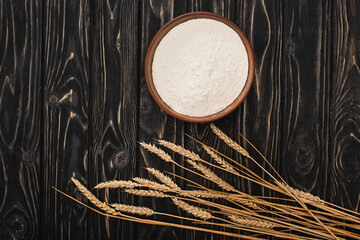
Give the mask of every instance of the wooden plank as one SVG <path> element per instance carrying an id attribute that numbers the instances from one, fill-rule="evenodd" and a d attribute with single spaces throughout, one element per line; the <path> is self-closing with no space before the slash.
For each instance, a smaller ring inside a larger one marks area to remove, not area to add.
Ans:
<path id="1" fill-rule="evenodd" d="M 42 18 L 42 1 L 0 1 L 0 8 L 0 239 L 38 239 L 40 235 L 40 189 L 41 185 L 40 181 L 41 115 L 41 62 Z"/>
<path id="2" fill-rule="evenodd" d="M 360 32 L 359 23 L 360 5 L 358 1 L 343 1 L 339 0 L 334 3 L 333 9 L 332 34 L 332 60 L 331 64 L 332 68 L 332 118 L 332 140 L 331 151 L 333 159 L 330 164 L 331 173 L 330 178 L 329 200 L 339 205 L 359 211 L 360 193 L 360 170 L 359 166 L 360 152 L 360 68 L 359 56 Z"/>
<path id="3" fill-rule="evenodd" d="M 253 49 L 255 61 L 255 72 L 253 84 L 248 96 L 237 113 L 236 126 L 234 130 L 236 134 L 239 132 L 245 135 L 251 141 L 276 169 L 279 169 L 280 158 L 280 122 L 281 114 L 280 103 L 281 75 L 280 71 L 281 67 L 282 41 L 281 37 L 282 25 L 282 7 L 281 2 L 271 1 L 240 1 L 236 12 L 238 25 L 244 32 L 248 38 Z M 251 184 L 247 181 L 242 181 L 241 186 L 243 190 L 253 194 L 272 194 L 256 184 Z M 269 168 L 260 157 L 250 146 L 246 145 L 244 140 L 238 135 L 236 135 L 237 142 L 242 142 L 251 155 L 269 171 Z M 250 168 L 264 178 L 268 178 L 263 172 L 251 162 L 238 158 L 239 161 L 243 161 Z"/>
<path id="4" fill-rule="evenodd" d="M 89 4 L 88 0 L 76 1 L 49 1 L 44 2 L 44 14 L 43 83 L 44 101 L 43 116 L 44 126 L 42 130 L 43 136 L 42 193 L 42 217 L 41 222 L 43 239 L 87 239 L 87 212 L 85 208 L 54 192 L 51 187 L 54 186 L 85 202 L 85 199 L 70 181 L 71 177 L 75 177 L 87 186 L 88 162 L 88 102 L 89 94 L 88 90 L 89 82 Z"/>
<path id="5" fill-rule="evenodd" d="M 282 127 L 283 134 L 282 171 L 283 175 L 291 186 L 307 191 L 324 198 L 328 172 L 329 144 L 330 102 L 330 51 L 330 9 L 329 2 L 325 1 L 302 2 L 296 1 L 286 1 L 284 5 L 283 56 L 283 66 L 284 74 L 282 95 L 284 123 Z"/>
<path id="6" fill-rule="evenodd" d="M 141 1 L 140 12 L 141 21 L 139 24 L 141 33 L 139 55 L 140 53 L 138 83 L 140 87 L 139 98 L 139 126 L 138 141 L 153 142 L 153 139 L 163 139 L 180 144 L 183 144 L 184 123 L 175 119 L 163 112 L 153 100 L 146 86 L 144 76 L 144 65 L 146 53 L 149 45 L 152 39 L 160 28 L 169 21 L 178 16 L 186 12 L 186 1 L 174 0 L 168 1 L 150 0 Z M 167 227 L 149 226 L 141 225 L 138 229 L 135 239 L 141 239 L 145 238 L 152 239 L 184 239 L 183 232 L 181 229 L 175 229 Z M 157 169 L 182 175 L 182 171 L 169 164 L 165 164 L 154 155 L 140 149 L 137 175 L 148 178 L 149 176 L 143 167 L 152 167 Z M 139 205 L 146 205 L 157 211 L 168 212 L 180 215 L 180 211 L 172 205 L 169 199 L 155 199 L 139 198 Z M 182 161 L 180 157 L 177 161 Z M 177 180 L 178 184 L 182 182 Z"/>
<path id="7" fill-rule="evenodd" d="M 188 0 L 188 10 L 192 12 L 197 11 L 203 11 L 215 13 L 236 22 L 235 11 L 235 0 Z M 230 147 L 227 146 L 213 134 L 208 124 L 186 124 L 186 132 L 197 139 L 217 149 L 228 156 L 233 157 L 233 152 Z M 234 127 L 236 124 L 236 113 L 233 113 L 228 116 L 215 122 L 216 126 L 226 132 L 230 137 L 234 137 Z M 187 231 L 187 239 L 229 239 L 229 237 L 194 231 Z M 188 138 L 185 138 L 185 144 L 186 148 L 197 151 L 203 159 L 209 160 L 209 157 L 204 150 L 202 150 L 201 146 Z M 234 176 L 223 171 L 219 171 L 213 168 L 212 169 L 218 176 L 231 183 L 235 186 L 239 185 L 238 179 L 234 178 Z M 190 179 L 205 186 L 213 186 L 216 190 L 216 186 L 212 183 L 192 174 L 186 174 L 185 176 Z M 224 200 L 223 204 L 227 204 Z"/>
<path id="8" fill-rule="evenodd" d="M 235 21 L 235 9 L 236 11 L 235 5 L 237 1 L 235 0 L 188 0 L 188 11 L 190 12 L 203 11 L 208 12 L 212 12 L 225 17 L 231 20 Z"/>
<path id="9" fill-rule="evenodd" d="M 92 171 L 92 186 L 102 181 L 117 179 L 129 179 L 137 175 L 137 129 L 138 119 L 137 115 L 138 109 L 137 71 L 138 35 L 138 1 L 122 1 L 100 1 L 94 2 L 92 26 L 93 50 L 92 68 L 93 72 L 91 109 L 92 107 L 92 153 L 91 167 Z M 133 239 L 136 232 L 133 224 L 129 222 L 116 220 L 96 215 L 91 235 L 95 239 Z M 98 194 L 100 200 L 111 203 L 118 202 L 133 205 L 133 198 L 117 190 L 100 190 Z"/>

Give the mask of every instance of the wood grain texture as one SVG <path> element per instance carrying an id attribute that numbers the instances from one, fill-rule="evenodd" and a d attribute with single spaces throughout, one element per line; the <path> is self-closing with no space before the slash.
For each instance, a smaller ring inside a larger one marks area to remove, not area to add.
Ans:
<path id="1" fill-rule="evenodd" d="M 41 115 L 41 53 L 42 19 L 42 6 L 41 1 L 0 1 L 0 8 L 0 239 L 35 239 L 40 237 L 40 225 L 39 216 L 41 211 L 39 203 L 41 185 L 40 181 Z"/>
<path id="2" fill-rule="evenodd" d="M 150 167 L 187 177 L 200 183 L 213 186 L 208 182 L 162 161 L 157 157 L 139 148 L 138 141 L 152 142 L 156 139 L 164 139 L 197 151 L 205 159 L 209 159 L 200 146 L 184 135 L 187 133 L 258 171 L 257 167 L 243 159 L 215 137 L 207 124 L 190 124 L 175 119 L 163 112 L 152 99 L 144 80 L 144 63 L 148 46 L 158 30 L 169 21 L 185 12 L 202 11 L 214 12 L 233 21 L 242 29 L 252 45 L 256 62 L 254 83 L 246 100 L 235 112 L 215 123 L 219 128 L 245 146 L 255 158 L 260 159 L 238 134 L 243 133 L 267 158 L 292 186 L 311 192 L 334 203 L 359 211 L 360 195 L 360 72 L 359 64 L 360 26 L 360 3 L 355 0 L 314 1 L 306 0 L 265 1 L 261 0 L 105 0 L 101 1 L 79 0 L 30 0 L 26 1 L 0 1 L 0 239 L 228 239 L 232 238 L 173 228 L 136 224 L 103 217 L 88 211 L 83 207 L 55 193 L 50 186 L 55 186 L 82 201 L 87 201 L 75 188 L 70 179 L 73 175 L 91 189 L 98 182 L 114 179 L 129 179 L 135 176 L 151 178 L 143 167 Z M 116 190 L 95 192 L 101 200 L 146 206 L 155 210 L 187 216 L 167 199 L 136 198 Z M 255 194 L 273 194 L 253 184 L 215 170 L 217 174 L 241 190 Z M 168 151 L 180 164 L 185 164 L 181 157 Z M 182 187 L 186 187 L 186 181 L 173 177 Z M 175 221 L 168 218 L 154 217 L 158 220 Z"/>
<path id="3" fill-rule="evenodd" d="M 70 179 L 74 176 L 83 183 L 87 183 L 88 165 L 88 107 L 89 58 L 89 2 L 85 0 L 77 1 L 50 1 L 44 2 L 44 30 L 43 59 L 44 63 L 43 80 L 44 114 L 43 118 L 44 126 L 42 130 L 43 136 L 42 191 L 42 239 L 87 239 L 87 217 L 85 208 L 54 192 L 52 185 L 84 201 L 84 197 L 75 188 Z"/>
<path id="4" fill-rule="evenodd" d="M 333 8 L 332 37 L 333 46 L 332 51 L 332 110 L 333 114 L 332 121 L 332 142 L 331 151 L 333 160 L 330 164 L 331 173 L 330 176 L 330 188 L 328 192 L 330 201 L 354 210 L 359 211 L 360 193 L 360 107 L 360 64 L 359 59 L 360 55 L 359 51 L 360 41 L 360 21 L 359 17 L 360 11 L 360 5 L 358 1 L 340 1 L 335 1 Z"/>
<path id="5" fill-rule="evenodd" d="M 246 34 L 253 49 L 255 60 L 255 72 L 253 85 L 247 97 L 237 113 L 235 133 L 235 139 L 243 144 L 254 158 L 259 160 L 262 165 L 266 166 L 265 162 L 261 160 L 261 158 L 237 133 L 239 132 L 245 135 L 259 150 L 278 171 L 280 164 L 280 153 L 281 109 L 280 105 L 281 91 L 282 40 L 281 38 L 283 21 L 282 16 L 283 7 L 281 1 L 239 1 L 236 12 L 238 25 Z M 242 190 L 255 194 L 270 194 L 258 185 L 250 184 L 246 181 L 242 181 Z M 254 171 L 258 172 L 263 178 L 268 177 L 254 164 L 244 158 L 243 162 Z"/>
<path id="6" fill-rule="evenodd" d="M 140 6 L 140 20 L 139 24 L 140 30 L 139 57 L 140 55 L 138 70 L 139 70 L 138 81 L 140 90 L 139 95 L 139 128 L 138 137 L 139 141 L 152 142 L 156 139 L 163 139 L 177 143 L 182 145 L 184 140 L 184 123 L 171 117 L 161 110 L 152 98 L 146 86 L 144 75 L 144 66 L 146 53 L 151 41 L 157 32 L 162 26 L 175 17 L 186 12 L 186 2 L 178 0 L 163 1 L 159 0 L 143 0 Z M 134 239 L 184 239 L 182 229 L 176 229 L 167 227 L 149 226 L 141 226 Z M 182 175 L 181 171 L 170 164 L 162 162 L 153 154 L 147 152 L 139 148 L 139 176 L 153 179 L 153 177 L 149 176 L 144 167 L 151 167 Z M 158 211 L 165 211 L 176 214 L 181 214 L 180 210 L 173 206 L 169 199 L 157 199 L 139 198 L 139 205 L 146 205 Z M 183 161 L 179 157 L 178 161 Z"/>
<path id="7" fill-rule="evenodd" d="M 138 89 L 137 80 L 138 26 L 138 1 L 99 1 L 93 5 L 94 14 L 92 35 L 93 43 L 93 56 L 92 67 L 93 71 L 91 109 L 92 107 L 92 133 L 92 160 L 91 164 L 92 174 L 92 186 L 98 182 L 115 179 L 129 179 L 137 175 L 137 125 L 138 121 L 137 114 L 138 104 L 137 93 Z M 91 236 L 95 239 L 132 239 L 136 232 L 133 224 L 125 221 L 120 221 L 97 215 L 94 222 Z M 98 192 L 99 198 L 103 201 L 111 203 L 118 202 L 128 204 L 133 204 L 133 198 L 116 190 L 102 190 Z"/>
<path id="8" fill-rule="evenodd" d="M 330 130 L 330 38 L 330 7 L 328 1 L 314 1 L 310 2 L 286 1 L 284 5 L 283 56 L 283 67 L 284 71 L 282 93 L 283 116 L 282 137 L 283 146 L 282 153 L 282 174 L 290 185 L 324 198 L 326 189 L 328 170 Z"/>

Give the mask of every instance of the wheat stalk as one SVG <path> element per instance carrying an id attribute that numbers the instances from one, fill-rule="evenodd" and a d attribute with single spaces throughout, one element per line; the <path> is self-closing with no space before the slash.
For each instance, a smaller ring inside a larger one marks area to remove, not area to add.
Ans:
<path id="1" fill-rule="evenodd" d="M 140 145 L 145 149 L 157 155 L 162 159 L 167 162 L 175 163 L 175 162 L 168 153 L 167 153 L 161 149 L 152 144 L 148 144 L 143 142 L 140 142 Z"/>
<path id="2" fill-rule="evenodd" d="M 206 145 L 202 144 L 202 146 L 207 153 L 222 167 L 232 173 L 237 174 L 237 173 L 233 167 L 232 165 L 227 162 L 217 154 L 208 147 Z"/>
<path id="3" fill-rule="evenodd" d="M 106 204 L 102 202 L 96 197 L 85 187 L 76 179 L 75 178 L 71 178 L 72 181 L 80 192 L 93 204 L 100 209 L 105 212 L 112 215 L 119 215 L 119 213 L 112 208 L 110 207 Z"/>
<path id="4" fill-rule="evenodd" d="M 96 189 L 111 188 L 132 188 L 139 187 L 140 185 L 131 181 L 117 180 L 110 180 L 112 181 L 108 181 L 97 184 L 94 188 Z"/>
<path id="5" fill-rule="evenodd" d="M 312 239 L 317 238 L 328 239 L 338 237 L 334 234 L 344 237 L 360 238 L 359 234 L 353 233 L 346 229 L 360 229 L 356 223 L 360 222 L 357 216 L 353 216 L 347 213 L 341 216 L 341 211 L 322 200 L 318 197 L 306 192 L 291 187 L 279 176 L 280 180 L 278 180 L 250 156 L 248 152 L 211 123 L 211 130 L 229 146 L 244 156 L 255 162 L 275 183 L 274 185 L 254 173 L 246 167 L 234 161 L 234 164 L 241 166 L 248 174 L 242 177 L 231 164 L 232 159 L 203 144 L 203 148 L 216 163 L 208 165 L 233 173 L 239 177 L 249 178 L 270 189 L 291 196 L 295 200 L 284 198 L 285 203 L 298 204 L 302 207 L 292 205 L 288 206 L 284 203 L 275 202 L 278 198 L 265 197 L 261 198 L 244 193 L 236 189 L 230 184 L 221 178 L 205 164 L 199 162 L 206 162 L 197 154 L 180 146 L 160 139 L 158 144 L 186 157 L 186 161 L 195 169 L 191 170 L 177 163 L 163 150 L 151 144 L 139 143 L 143 148 L 157 155 L 166 162 L 174 163 L 179 167 L 213 182 L 228 193 L 222 193 L 202 186 L 185 178 L 183 178 L 202 190 L 182 190 L 173 180 L 156 169 L 152 168 L 146 168 L 159 182 L 141 178 L 135 178 L 131 181 L 118 180 L 100 183 L 94 188 L 123 188 L 126 193 L 139 196 L 159 198 L 171 198 L 175 205 L 193 215 L 204 220 L 216 219 L 208 222 L 209 226 L 222 226 L 228 229 L 236 229 L 249 231 L 255 234 L 266 234 L 288 239 L 308 239 L 305 237 L 297 236 L 298 232 L 308 234 Z M 174 217 L 186 220 L 191 220 L 206 223 L 199 219 L 186 218 L 165 213 L 158 213 L 149 208 L 118 204 L 112 204 L 111 207 L 98 199 L 77 180 L 72 178 L 73 182 L 88 200 L 109 216 L 127 216 L 120 212 L 125 212 L 149 216 L 155 214 Z M 224 199 L 239 207 L 242 205 L 250 207 L 241 209 L 224 205 L 208 199 L 215 199 L 217 198 Z M 209 210 L 190 205 L 190 201 L 208 207 Z M 310 211 L 306 208 L 307 203 L 315 208 Z M 133 221 L 135 217 L 129 217 L 124 218 Z M 270 163 L 263 157 L 266 162 L 273 169 Z M 211 209 L 220 209 L 221 213 Z M 174 224 L 169 222 L 167 226 L 171 226 Z M 230 224 L 225 224 L 217 220 L 225 222 Z M 281 226 L 280 230 L 274 229 Z M 224 159 L 229 158 L 229 162 Z M 253 211 L 249 209 L 258 209 Z M 142 219 L 145 221 L 150 219 Z M 294 230 L 295 232 L 288 232 Z"/>
<path id="6" fill-rule="evenodd" d="M 138 196 L 149 197 L 164 198 L 168 197 L 162 192 L 153 190 L 148 190 L 130 189 L 125 189 L 124 191 L 130 194 L 136 195 Z"/>
<path id="7" fill-rule="evenodd" d="M 213 217 L 210 213 L 199 208 L 191 205 L 181 200 L 174 198 L 172 198 L 173 203 L 180 208 L 196 217 L 206 220 L 213 218 Z"/>
<path id="8" fill-rule="evenodd" d="M 249 219 L 236 216 L 237 215 L 228 215 L 228 218 L 232 221 L 239 224 L 247 226 L 260 228 L 271 229 L 279 226 L 277 224 L 265 221 Z"/>
<path id="9" fill-rule="evenodd" d="M 67 194 L 56 188 L 53 185 L 52 187 L 55 191 L 59 193 L 90 210 L 102 216 L 117 219 L 125 220 L 143 224 L 162 226 L 168 226 L 177 228 L 182 229 L 192 230 L 210 233 L 233 237 L 246 239 L 251 240 L 259 240 L 264 238 L 262 238 L 249 236 L 241 234 L 232 233 L 225 231 L 216 230 L 199 227 L 173 223 L 162 221 L 147 219 L 134 217 L 130 217 L 123 214 L 120 216 L 115 216 L 98 210 L 87 205 Z M 176 217 L 182 219 L 189 220 L 189 219 L 173 215 L 166 214 L 164 215 L 169 216 Z M 221 224 L 213 223 L 213 224 L 218 226 L 222 226 Z M 190 219 L 191 220 L 199 221 L 200 220 Z M 226 227 L 233 228 L 232 226 L 228 226 Z M 158 214 L 160 213 L 155 213 Z"/>
<path id="10" fill-rule="evenodd" d="M 114 208 L 118 211 L 123 212 L 134 214 L 149 216 L 153 215 L 154 213 L 155 212 L 151 209 L 146 207 L 141 207 L 129 205 L 115 203 L 113 204 L 109 204 Z M 132 189 L 126 189 L 129 190 L 134 190 Z"/>
<path id="11" fill-rule="evenodd" d="M 169 177 L 165 175 L 158 170 L 153 168 L 147 168 L 145 169 L 157 178 L 157 179 L 172 189 L 177 190 L 181 190 L 181 188 Z"/>
<path id="12" fill-rule="evenodd" d="M 166 185 L 155 182 L 147 179 L 136 177 L 134 178 L 132 178 L 132 180 L 138 183 L 143 187 L 147 187 L 153 189 L 153 190 L 164 191 L 169 191 L 170 189 L 170 187 L 166 186 Z"/>

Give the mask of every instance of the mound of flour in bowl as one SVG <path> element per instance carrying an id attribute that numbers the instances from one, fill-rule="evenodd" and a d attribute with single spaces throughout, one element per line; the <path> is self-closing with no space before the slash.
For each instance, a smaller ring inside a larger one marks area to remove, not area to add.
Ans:
<path id="1" fill-rule="evenodd" d="M 240 94 L 246 82 L 248 73 L 248 56 L 244 45 L 238 33 L 224 23 L 215 20 L 213 19 L 197 19 L 189 20 L 176 26 L 165 35 L 156 48 L 152 64 L 152 74 L 154 85 L 159 95 L 165 103 L 175 111 L 181 114 L 193 117 L 205 117 L 219 112 L 229 106 Z"/>

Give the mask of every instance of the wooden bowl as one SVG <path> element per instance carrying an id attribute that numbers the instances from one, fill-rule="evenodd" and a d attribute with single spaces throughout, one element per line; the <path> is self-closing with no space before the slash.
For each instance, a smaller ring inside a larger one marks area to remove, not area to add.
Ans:
<path id="1" fill-rule="evenodd" d="M 176 18 L 169 22 L 160 29 L 153 39 L 148 49 L 145 61 L 145 77 L 148 88 L 152 96 L 156 102 L 165 112 L 178 119 L 189 122 L 198 123 L 212 122 L 224 117 L 235 110 L 244 100 L 249 92 L 253 81 L 254 73 L 254 57 L 252 49 L 248 40 L 244 33 L 231 21 L 217 14 L 205 12 L 195 12 L 184 14 Z M 236 32 L 237 32 L 243 42 L 247 52 L 249 61 L 248 77 L 241 93 L 230 105 L 221 111 L 215 114 L 204 117 L 193 117 L 181 114 L 175 111 L 166 104 L 161 98 L 157 92 L 153 82 L 152 73 L 152 63 L 155 51 L 162 38 L 173 28 L 178 25 L 189 20 L 203 18 L 216 20 L 226 24 Z"/>

